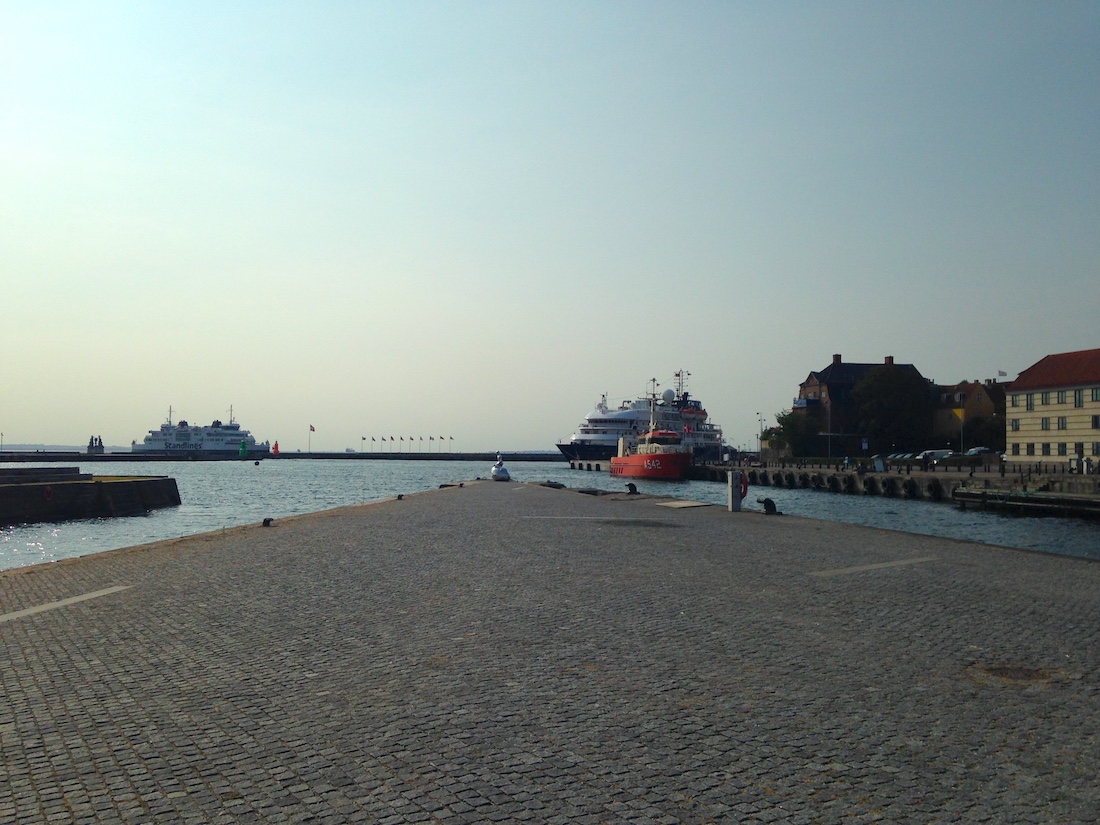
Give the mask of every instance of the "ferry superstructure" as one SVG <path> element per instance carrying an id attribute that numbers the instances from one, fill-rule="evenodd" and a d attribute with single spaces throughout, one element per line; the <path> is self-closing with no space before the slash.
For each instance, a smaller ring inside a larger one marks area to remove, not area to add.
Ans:
<path id="1" fill-rule="evenodd" d="M 603 394 L 593 410 L 589 412 L 568 441 L 555 445 L 569 461 L 607 461 L 618 452 L 619 439 L 624 438 L 628 449 L 636 446 L 639 437 L 650 430 L 651 420 L 657 429 L 681 433 L 685 445 L 689 446 L 695 462 L 720 461 L 723 448 L 723 433 L 721 427 L 710 422 L 708 412 L 698 400 L 691 397 L 687 389 L 688 371 L 682 370 L 675 374 L 676 389 L 667 388 L 659 397 L 656 392 L 657 382 L 651 379 L 651 392 L 645 397 L 624 401 L 614 410 L 608 405 L 607 394 Z"/>
<path id="2" fill-rule="evenodd" d="M 141 443 L 132 441 L 132 452 L 144 454 L 184 455 L 196 458 L 256 458 L 270 456 L 270 442 L 258 443 L 248 430 L 244 430 L 234 419 L 231 407 L 229 422 L 224 423 L 216 419 L 208 426 L 192 425 L 182 419 L 173 425 L 171 407 L 167 419 L 157 430 L 150 430 Z"/>

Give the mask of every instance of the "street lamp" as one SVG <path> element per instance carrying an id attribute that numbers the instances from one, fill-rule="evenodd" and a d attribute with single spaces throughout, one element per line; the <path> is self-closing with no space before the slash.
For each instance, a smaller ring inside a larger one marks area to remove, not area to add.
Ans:
<path id="1" fill-rule="evenodd" d="M 764 420 L 761 413 L 757 412 L 759 426 L 758 439 L 758 448 L 757 452 L 758 456 L 758 460 L 762 460 L 762 436 Z"/>

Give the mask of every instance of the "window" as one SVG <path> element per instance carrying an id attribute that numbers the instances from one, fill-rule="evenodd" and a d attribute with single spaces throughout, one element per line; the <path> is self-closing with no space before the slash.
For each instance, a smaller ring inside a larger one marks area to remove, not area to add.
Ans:
<path id="1" fill-rule="evenodd" d="M 1020 443 L 1013 443 L 1011 446 L 1013 456 L 1020 456 Z"/>
<path id="2" fill-rule="evenodd" d="M 1035 447 L 1034 443 L 1028 443 L 1026 446 L 1026 455 L 1031 456 L 1035 456 Z"/>
<path id="3" fill-rule="evenodd" d="M 1067 444 L 1063 442 L 1064 443 L 1058 443 L 1057 447 L 1059 456 L 1067 456 L 1068 454 Z"/>
<path id="4" fill-rule="evenodd" d="M 1091 401 L 1096 402 L 1100 401 L 1100 387 L 1095 387 L 1091 389 Z"/>
<path id="5" fill-rule="evenodd" d="M 1045 391 L 1041 393 L 1040 400 L 1041 405 L 1049 405 L 1050 401 L 1050 391 Z"/>
<path id="6" fill-rule="evenodd" d="M 1027 393 L 1025 396 L 1026 406 L 1026 410 L 1030 411 L 1034 410 L 1034 393 Z"/>
<path id="7" fill-rule="evenodd" d="M 1041 443 L 1041 454 L 1045 456 L 1049 456 L 1052 454 L 1051 449 L 1051 443 Z"/>
<path id="8" fill-rule="evenodd" d="M 1079 442 L 1074 444 L 1074 455 L 1079 456 L 1084 456 L 1084 443 Z"/>
<path id="9" fill-rule="evenodd" d="M 1078 409 L 1084 407 L 1084 392 L 1081 388 L 1074 391 L 1074 407 Z"/>
<path id="10" fill-rule="evenodd" d="M 1020 430 L 1020 419 L 1010 419 L 1010 425 L 1011 431 L 1016 432 Z M 1094 416 L 1094 428 L 1100 428 L 1100 416 Z"/>
<path id="11" fill-rule="evenodd" d="M 1059 404 L 1065 404 L 1067 400 L 1067 392 L 1064 390 L 1062 390 L 1057 392 L 1057 400 Z"/>
<path id="12" fill-rule="evenodd" d="M 1100 429 L 1100 415 L 1094 415 L 1091 417 L 1092 427 L 1094 429 Z"/>
<path id="13" fill-rule="evenodd" d="M 1019 394 L 1012 394 L 1010 400 L 1010 406 L 1014 408 L 1019 406 Z M 1094 390 L 1094 394 L 1098 392 L 1098 390 Z M 1094 398 L 1095 401 L 1099 399 Z"/>
<path id="14" fill-rule="evenodd" d="M 1092 454 L 1096 456 L 1100 456 L 1100 442 L 1092 442 Z"/>
<path id="15" fill-rule="evenodd" d="M 1057 419 L 1057 430 L 1067 430 L 1067 417 L 1063 416 L 1059 416 Z"/>
<path id="16" fill-rule="evenodd" d="M 1041 420 L 1041 429 L 1044 431 L 1048 431 L 1051 429 L 1050 424 L 1050 417 L 1043 417 Z"/>

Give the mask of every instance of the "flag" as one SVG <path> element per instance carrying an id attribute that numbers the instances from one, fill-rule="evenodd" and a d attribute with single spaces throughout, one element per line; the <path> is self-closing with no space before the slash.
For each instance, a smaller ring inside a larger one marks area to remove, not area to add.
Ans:
<path id="1" fill-rule="evenodd" d="M 392 436 L 391 435 L 389 439 L 392 443 L 394 441 L 394 437 Z"/>
<path id="2" fill-rule="evenodd" d="M 371 437 L 372 442 L 375 442 L 376 441 L 375 437 Z"/>
<path id="3" fill-rule="evenodd" d="M 1007 373 L 1003 371 L 999 370 L 998 369 L 997 376 L 1000 377 L 1007 377 Z"/>
<path id="4" fill-rule="evenodd" d="M 450 440 L 454 440 L 452 435 L 450 438 Z"/>
<path id="5" fill-rule="evenodd" d="M 309 431 L 311 432 L 315 432 L 315 429 L 313 425 L 311 423 L 309 426 Z"/>
<path id="6" fill-rule="evenodd" d="M 431 441 L 435 441 L 434 436 L 430 436 L 429 439 Z"/>
<path id="7" fill-rule="evenodd" d="M 423 437 L 422 436 L 418 438 L 420 439 L 418 440 L 423 441 Z"/>
<path id="8" fill-rule="evenodd" d="M 404 442 L 404 437 L 400 437 L 400 441 Z"/>

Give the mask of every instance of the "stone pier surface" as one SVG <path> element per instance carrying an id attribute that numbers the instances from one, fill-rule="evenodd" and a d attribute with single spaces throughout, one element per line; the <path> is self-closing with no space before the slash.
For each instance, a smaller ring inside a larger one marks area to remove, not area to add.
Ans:
<path id="1" fill-rule="evenodd" d="M 0 573 L 0 758 L 0 823 L 322 823 L 1095 822 L 1100 814 L 1100 565 L 1081 560 L 796 518 L 682 505 L 648 496 L 594 495 L 527 484 L 469 483 L 392 500 Z"/>

